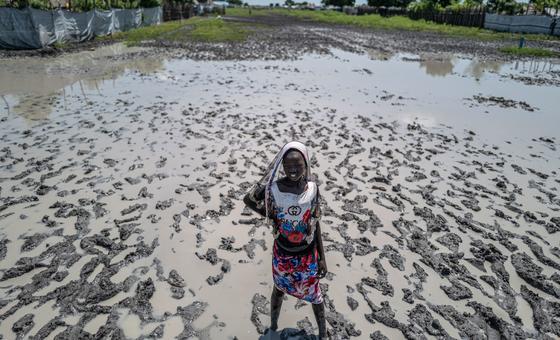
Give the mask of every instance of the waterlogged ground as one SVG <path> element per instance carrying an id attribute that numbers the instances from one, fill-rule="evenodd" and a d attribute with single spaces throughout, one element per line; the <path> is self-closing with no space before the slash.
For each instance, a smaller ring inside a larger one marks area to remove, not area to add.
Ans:
<path id="1" fill-rule="evenodd" d="M 362 338 L 551 338 L 560 337 L 560 171 L 558 95 L 560 90 L 560 65 L 550 61 L 503 62 L 450 55 L 389 54 L 371 50 L 361 54 L 333 49 L 327 54 L 305 54 L 292 61 L 195 61 L 143 49 L 115 45 L 50 59 L 3 60 L 0 66 L 0 283 L 0 333 L 5 339 L 145 338 L 256 339 L 269 323 L 268 304 L 271 288 L 271 229 L 243 206 L 242 198 L 283 142 L 299 140 L 310 146 L 314 171 L 323 195 L 324 217 L 322 223 L 329 274 L 322 282 L 330 332 L 334 339 Z M 316 331 L 310 306 L 290 298 L 283 305 L 280 327 Z"/>

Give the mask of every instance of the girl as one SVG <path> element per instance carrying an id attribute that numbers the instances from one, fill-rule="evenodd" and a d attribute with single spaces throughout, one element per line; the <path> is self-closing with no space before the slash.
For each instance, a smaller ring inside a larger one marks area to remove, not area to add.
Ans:
<path id="1" fill-rule="evenodd" d="M 244 198 L 245 204 L 253 210 L 267 218 L 267 223 L 272 218 L 274 241 L 272 267 L 274 286 L 271 297 L 271 321 L 270 330 L 277 331 L 278 321 L 284 294 L 288 294 L 311 303 L 318 326 L 320 339 L 325 339 L 327 335 L 323 299 L 318 280 L 326 275 L 327 269 L 324 253 L 319 222 L 320 212 L 318 187 L 310 178 L 310 164 L 307 149 L 301 142 L 290 142 L 283 147 L 271 163 L 265 175 L 249 193 Z M 276 175 L 281 163 L 286 177 L 276 179 Z"/>

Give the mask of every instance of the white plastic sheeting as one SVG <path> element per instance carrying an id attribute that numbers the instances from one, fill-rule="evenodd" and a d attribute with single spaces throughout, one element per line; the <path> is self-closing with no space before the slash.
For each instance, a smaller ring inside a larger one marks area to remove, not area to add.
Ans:
<path id="1" fill-rule="evenodd" d="M 158 24 L 162 23 L 162 10 L 160 6 L 154 8 L 132 9 L 114 9 L 106 11 L 96 10 L 79 13 L 60 10 L 46 11 L 29 8 L 21 10 L 10 8 L 0 8 L 0 49 L 32 49 L 41 48 L 59 42 L 80 42 L 89 40 L 96 36 L 107 35 L 116 32 L 125 31 L 138 27 Z"/>
<path id="2" fill-rule="evenodd" d="M 486 14 L 484 24 L 484 28 L 499 31 L 518 33 L 525 33 L 548 34 L 560 35 L 560 19 L 556 23 L 553 32 L 551 32 L 553 23 L 555 19 L 551 17 L 545 16 L 528 15 L 520 16 L 515 16 L 491 14 Z"/>

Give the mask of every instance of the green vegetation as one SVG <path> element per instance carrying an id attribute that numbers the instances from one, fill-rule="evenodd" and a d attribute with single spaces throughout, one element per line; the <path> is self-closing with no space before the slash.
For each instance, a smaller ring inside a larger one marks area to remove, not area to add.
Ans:
<path id="1" fill-rule="evenodd" d="M 560 57 L 560 53 L 546 49 L 540 48 L 535 48 L 525 47 L 521 48 L 513 46 L 511 47 L 503 47 L 498 50 L 503 53 L 508 54 L 519 56 L 545 57 Z"/>
<path id="2" fill-rule="evenodd" d="M 368 4 L 371 1 L 392 2 L 406 4 L 406 5 L 397 7 L 407 7 L 411 10 L 432 10 L 439 11 L 450 10 L 455 11 L 470 10 L 480 8 L 483 4 L 483 0 L 461 0 L 463 1 L 455 0 L 417 0 L 413 1 L 407 0 L 368 0 Z M 503 1 L 515 1 L 513 0 L 487 0 L 487 4 L 490 8 L 492 2 Z"/>
<path id="3" fill-rule="evenodd" d="M 55 48 L 60 49 L 64 49 L 67 45 L 66 43 L 62 42 L 55 42 L 52 46 Z"/>
<path id="4" fill-rule="evenodd" d="M 427 0 L 415 0 L 411 2 L 408 0 L 368 0 L 368 4 L 374 6 L 389 6 L 406 7 L 406 1 L 410 2 L 409 9 L 420 10 L 467 10 L 484 5 L 487 11 L 494 13 L 513 15 L 526 13 L 528 4 L 531 4 L 533 9 L 538 13 L 545 14 L 545 9 L 553 10 L 560 8 L 560 0 L 531 0 L 527 1 L 513 0 Z"/>
<path id="5" fill-rule="evenodd" d="M 185 26 L 189 24 L 189 20 L 184 20 L 182 21 L 172 21 L 163 23 L 159 25 L 148 26 L 130 30 L 129 31 L 116 33 L 110 36 L 99 37 L 96 39 L 105 40 L 123 40 L 128 45 L 133 45 L 137 44 L 142 41 L 149 40 L 155 40 L 160 37 L 171 32 L 179 30 Z"/>
<path id="6" fill-rule="evenodd" d="M 483 40 L 519 39 L 521 35 L 517 34 L 498 32 L 472 27 L 456 26 L 436 23 L 423 20 L 413 20 L 407 17 L 401 16 L 383 17 L 376 14 L 358 16 L 348 15 L 335 11 L 313 11 L 303 10 L 273 9 L 257 10 L 253 9 L 251 15 L 264 15 L 277 14 L 294 16 L 303 19 L 332 24 L 356 26 L 375 29 L 422 31 L 431 32 L 461 37 L 465 37 Z M 233 16 L 248 16 L 248 9 L 243 8 L 227 9 L 226 14 Z M 557 38 L 545 35 L 527 34 L 523 36 L 528 40 L 553 40 Z"/>
<path id="7" fill-rule="evenodd" d="M 192 31 L 189 32 L 189 36 L 198 41 L 218 42 L 239 41 L 245 40 L 249 32 L 244 28 L 246 25 L 239 23 L 235 23 L 216 18 L 211 19 L 199 18 L 189 19 L 194 27 Z"/>
<path id="8" fill-rule="evenodd" d="M 195 17 L 187 20 L 166 22 L 162 24 L 135 29 L 125 32 L 120 32 L 111 36 L 99 37 L 100 40 L 121 40 L 130 46 L 137 45 L 143 41 L 154 40 L 177 41 L 185 41 L 190 39 L 199 41 L 218 42 L 239 41 L 245 39 L 249 33 L 243 24 L 230 22 L 214 17 L 207 18 L 199 17 Z"/>
<path id="9" fill-rule="evenodd" d="M 233 8 L 226 8 L 226 16 L 242 17 L 257 16 L 262 16 L 274 14 L 283 14 L 288 10 L 278 9 L 251 9 L 247 7 L 237 7 Z"/>
<path id="10" fill-rule="evenodd" d="M 413 0 L 368 0 L 367 2 L 368 6 L 377 7 L 399 7 L 404 8 L 408 6 L 412 1 Z"/>

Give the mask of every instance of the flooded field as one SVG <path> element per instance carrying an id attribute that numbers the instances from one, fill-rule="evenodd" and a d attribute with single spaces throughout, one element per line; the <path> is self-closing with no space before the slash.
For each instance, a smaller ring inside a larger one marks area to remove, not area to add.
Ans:
<path id="1" fill-rule="evenodd" d="M 0 65 L 0 333 L 6 338 L 146 338 L 257 339 L 269 323 L 268 304 L 271 288 L 271 228 L 244 207 L 242 198 L 283 143 L 297 139 L 310 147 L 314 172 L 322 191 L 324 212 L 322 223 L 329 274 L 322 282 L 326 302 L 328 327 L 334 339 L 373 338 L 534 338 L 560 337 L 560 176 L 559 131 L 560 64 L 548 60 L 507 62 L 448 54 L 358 53 L 333 49 L 327 54 L 305 54 L 296 60 L 204 61 L 172 57 L 143 48 L 130 49 L 118 44 L 50 59 L 5 59 Z M 288 298 L 280 317 L 280 328 L 300 328 L 311 334 L 317 328 L 309 305 Z"/>

